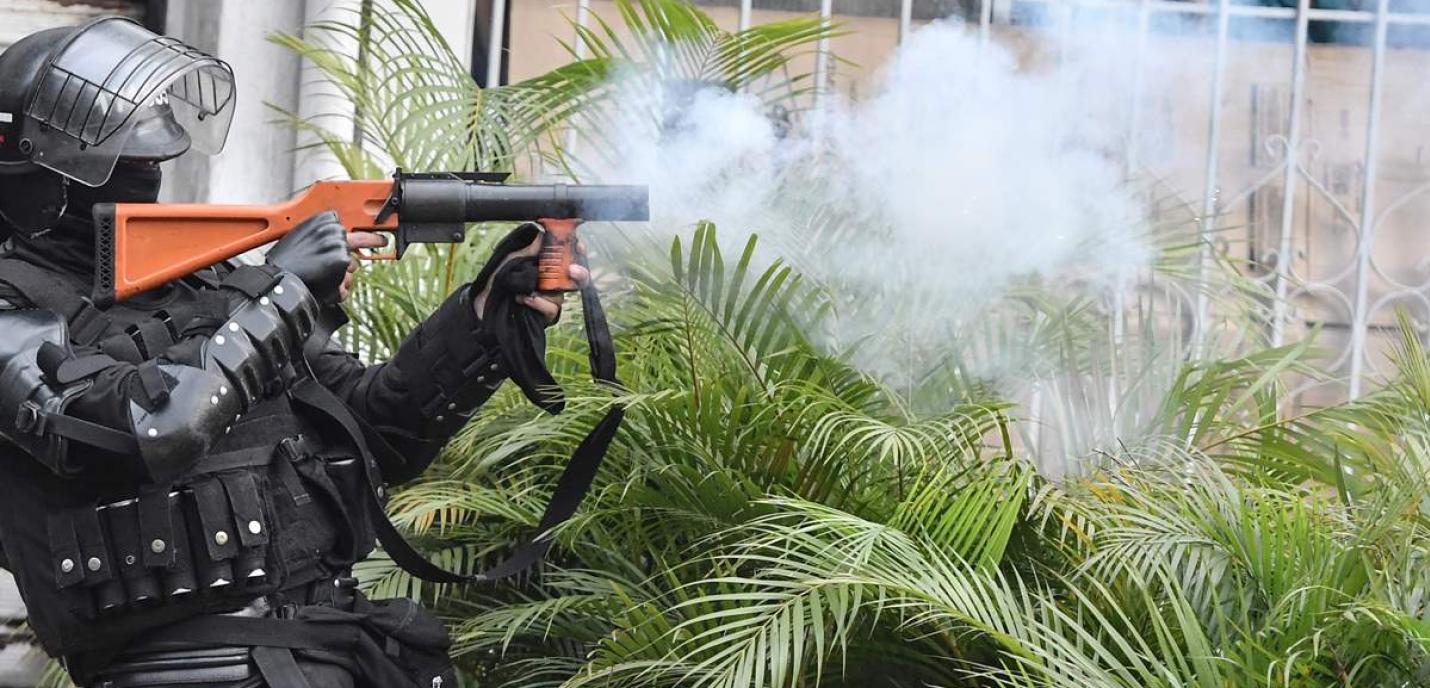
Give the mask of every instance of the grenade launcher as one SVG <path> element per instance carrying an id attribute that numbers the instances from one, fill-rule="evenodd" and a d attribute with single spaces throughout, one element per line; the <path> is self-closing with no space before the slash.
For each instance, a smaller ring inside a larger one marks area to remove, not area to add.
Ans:
<path id="1" fill-rule="evenodd" d="M 289 201 L 269 206 L 241 206 L 190 204 L 98 204 L 93 209 L 97 234 L 94 301 L 101 306 L 117 302 L 279 239 L 310 216 L 332 209 L 348 230 L 392 233 L 391 250 L 361 255 L 366 260 L 393 260 L 401 257 L 410 245 L 425 243 L 459 243 L 464 240 L 466 223 L 493 221 L 536 221 L 545 228 L 538 264 L 539 288 L 543 291 L 575 291 L 567 269 L 574 259 L 577 227 L 584 221 L 640 221 L 649 219 L 648 189 L 643 186 L 549 185 L 507 185 L 505 173 L 405 173 L 399 169 L 390 181 L 320 181 Z"/>

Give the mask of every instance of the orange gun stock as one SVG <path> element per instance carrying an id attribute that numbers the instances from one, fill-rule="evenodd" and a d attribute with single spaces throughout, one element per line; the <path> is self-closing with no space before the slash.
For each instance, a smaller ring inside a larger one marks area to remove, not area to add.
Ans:
<path id="1" fill-rule="evenodd" d="M 577 228 L 585 220 L 649 220 L 648 190 L 642 186 L 544 185 L 504 185 L 505 173 L 403 173 L 400 169 L 390 181 L 321 181 L 287 202 L 264 206 L 185 204 L 100 204 L 93 208 L 97 233 L 94 301 L 101 305 L 118 302 L 279 239 L 312 215 L 332 209 L 348 230 L 392 233 L 391 251 L 362 255 L 369 260 L 399 259 L 411 245 L 423 243 L 458 243 L 464 240 L 466 223 L 494 221 L 537 221 L 545 228 L 538 266 L 541 291 L 570 291 L 576 288 L 567 271 L 574 258 Z"/>

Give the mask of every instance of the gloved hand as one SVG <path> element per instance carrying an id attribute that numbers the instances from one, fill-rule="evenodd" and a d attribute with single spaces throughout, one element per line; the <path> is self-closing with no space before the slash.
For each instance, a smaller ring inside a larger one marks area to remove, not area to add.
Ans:
<path id="1" fill-rule="evenodd" d="M 340 288 L 348 274 L 352 257 L 346 228 L 340 224 L 336 212 L 329 211 L 310 217 L 277 242 L 267 255 L 266 263 L 292 273 L 301 279 L 321 305 L 333 305 L 341 300 Z"/>
<path id="2" fill-rule="evenodd" d="M 553 413 L 559 412 L 564 403 L 555 382 L 545 365 L 545 328 L 560 318 L 562 294 L 545 295 L 537 293 L 538 274 L 537 265 L 542 229 L 532 222 L 518 227 L 499 242 L 492 255 L 471 285 L 476 292 L 473 303 L 484 330 L 500 347 L 511 377 L 533 403 Z M 589 279 L 589 273 L 581 265 L 572 265 L 571 277 L 583 286 Z"/>
<path id="3" fill-rule="evenodd" d="M 543 294 L 536 291 L 538 277 L 537 260 L 540 251 L 542 230 L 536 223 L 525 223 L 512 231 L 497 244 L 491 257 L 472 283 L 477 292 L 474 302 L 478 318 L 485 321 L 493 310 L 489 302 L 495 293 L 501 298 L 512 299 L 542 315 L 549 326 L 559 320 L 563 301 L 563 294 Z M 570 275 L 582 287 L 589 281 L 589 274 L 584 266 L 572 264 Z M 578 251 L 585 250 L 579 244 Z"/>

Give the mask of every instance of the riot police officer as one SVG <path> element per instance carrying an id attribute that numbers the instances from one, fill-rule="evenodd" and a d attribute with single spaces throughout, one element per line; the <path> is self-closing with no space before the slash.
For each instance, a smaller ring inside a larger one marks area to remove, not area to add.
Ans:
<path id="1" fill-rule="evenodd" d="M 87 298 L 95 268 L 94 204 L 156 201 L 161 179 L 158 163 L 196 148 L 213 154 L 223 145 L 234 104 L 233 74 L 226 63 L 126 20 L 106 17 L 79 28 L 44 30 L 0 53 L 0 235 L 9 235 L 0 259 L 0 542 L 6 567 L 15 574 L 39 642 L 84 686 L 453 686 L 442 625 L 410 601 L 367 601 L 356 591 L 350 568 L 375 546 L 371 500 L 380 499 L 383 485 L 412 479 L 504 380 L 509 358 L 482 322 L 489 304 L 520 302 L 554 322 L 561 304 L 526 287 L 536 230 L 524 227 L 507 238 L 474 283 L 460 288 L 410 334 L 389 362 L 368 367 L 331 344 L 326 326 L 350 284 L 353 248 L 380 244 L 375 235 L 348 234 L 331 213 L 313 217 L 275 245 L 262 265 L 220 264 L 112 307 L 100 308 Z"/>

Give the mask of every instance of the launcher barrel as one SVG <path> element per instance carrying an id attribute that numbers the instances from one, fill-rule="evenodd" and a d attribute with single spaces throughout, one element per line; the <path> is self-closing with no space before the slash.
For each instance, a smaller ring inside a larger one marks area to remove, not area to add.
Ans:
<path id="1" fill-rule="evenodd" d="M 410 179 L 403 183 L 401 205 L 397 212 L 404 223 L 480 222 L 497 221 L 536 221 L 546 219 L 579 219 L 585 221 L 643 221 L 649 219 L 649 195 L 647 187 L 630 185 L 517 185 L 478 183 L 455 179 Z"/>

